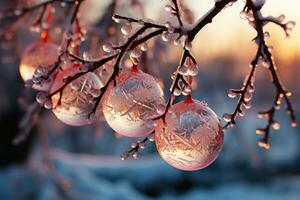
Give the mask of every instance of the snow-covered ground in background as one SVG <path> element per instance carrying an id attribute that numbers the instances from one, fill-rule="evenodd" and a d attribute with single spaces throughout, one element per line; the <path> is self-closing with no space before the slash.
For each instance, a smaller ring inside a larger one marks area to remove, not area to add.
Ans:
<path id="1" fill-rule="evenodd" d="M 194 173 L 187 173 L 171 168 L 156 156 L 150 156 L 134 161 L 120 161 L 117 157 L 101 156 L 94 156 L 68 153 L 60 150 L 53 150 L 52 155 L 55 167 L 55 173 L 63 177 L 63 179 L 69 181 L 71 184 L 64 197 L 62 192 L 57 186 L 56 179 L 50 179 L 46 171 L 42 167 L 37 155 L 33 155 L 29 163 L 24 167 L 17 166 L 9 168 L 0 172 L 0 199 L 6 200 L 31 199 L 43 200 L 64 199 L 96 200 L 148 200 L 152 199 L 165 200 L 202 200 L 211 199 L 250 200 L 264 200 L 268 199 L 275 200 L 300 200 L 300 175 L 277 176 L 264 182 L 253 182 L 238 178 L 242 175 L 239 172 L 235 173 L 226 167 L 222 173 L 223 177 L 218 177 L 219 169 L 214 167 Z M 191 182 L 192 186 L 182 193 L 174 191 L 169 186 L 181 181 L 183 175 L 190 176 L 194 176 Z M 145 195 L 142 190 L 152 190 L 159 190 L 159 193 L 151 197 Z M 212 186 L 207 186 L 212 182 L 216 183 Z"/>

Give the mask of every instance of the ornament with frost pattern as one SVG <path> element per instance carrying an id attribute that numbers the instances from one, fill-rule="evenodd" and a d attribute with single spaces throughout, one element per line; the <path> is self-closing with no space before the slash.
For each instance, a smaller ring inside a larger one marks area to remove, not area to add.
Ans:
<path id="1" fill-rule="evenodd" d="M 34 81 L 32 87 L 37 90 L 44 91 L 49 91 L 52 82 L 50 79 L 46 84 L 42 79 L 43 75 L 47 74 L 48 70 L 50 70 L 54 63 L 57 61 L 59 54 L 58 45 L 48 42 L 35 42 L 27 47 L 24 52 L 22 56 L 19 68 L 20 74 L 22 78 L 25 82 L 30 80 Z"/>
<path id="2" fill-rule="evenodd" d="M 122 73 L 117 77 L 115 88 L 112 83 L 104 96 L 102 105 L 104 117 L 112 129 L 122 135 L 129 137 L 141 137 L 148 134 L 154 130 L 154 123 L 152 119 L 159 116 L 164 109 L 165 105 L 165 101 L 163 92 L 156 80 L 150 75 L 145 73 L 134 67 L 133 69 Z"/>
<path id="3" fill-rule="evenodd" d="M 88 124 L 92 122 L 102 114 L 98 106 L 95 114 L 90 115 L 95 107 L 95 99 L 101 94 L 100 90 L 103 86 L 103 84 L 99 78 L 95 73 L 89 72 L 88 73 L 76 79 L 67 85 L 63 90 L 62 95 L 58 92 L 52 96 L 52 100 L 53 112 L 58 119 L 67 124 L 73 126 L 80 126 Z M 53 93 L 63 86 L 65 84 L 64 79 L 72 76 L 76 73 L 78 73 L 79 67 L 75 67 L 67 70 L 58 74 L 57 75 L 53 85 L 51 88 L 50 93 Z"/>
<path id="4" fill-rule="evenodd" d="M 178 103 L 172 106 L 167 114 L 166 113 L 165 124 L 162 119 L 159 121 L 157 126 L 155 129 L 155 141 L 158 152 L 163 159 L 172 166 L 181 170 L 192 171 L 204 168 L 211 164 L 218 156 L 223 145 L 223 138 L 224 136 L 220 122 L 217 116 L 206 104 L 193 99 L 189 96 L 186 100 Z"/>

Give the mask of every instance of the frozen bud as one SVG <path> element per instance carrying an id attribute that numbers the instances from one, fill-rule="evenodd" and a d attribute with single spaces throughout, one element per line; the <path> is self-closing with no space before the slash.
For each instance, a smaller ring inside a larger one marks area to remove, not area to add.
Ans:
<path id="1" fill-rule="evenodd" d="M 174 80 L 176 79 L 176 73 L 174 73 L 171 75 L 171 79 Z"/>
<path id="2" fill-rule="evenodd" d="M 117 23 L 120 23 L 122 21 L 114 15 L 113 14 L 112 19 L 113 21 Z"/>
<path id="3" fill-rule="evenodd" d="M 138 146 L 138 142 L 134 142 L 131 144 L 131 148 L 137 148 Z"/>
<path id="4" fill-rule="evenodd" d="M 177 46 L 179 45 L 181 41 L 180 38 L 178 38 L 174 40 L 173 43 L 176 47 Z"/>
<path id="5" fill-rule="evenodd" d="M 281 92 L 279 95 L 280 98 L 283 98 L 284 96 L 283 92 L 282 94 Z M 278 101 L 277 100 L 277 102 L 278 102 Z"/>
<path id="6" fill-rule="evenodd" d="M 262 61 L 261 63 L 263 67 L 268 68 L 269 68 L 269 63 L 266 61 Z"/>
<path id="7" fill-rule="evenodd" d="M 161 104 L 159 104 L 156 109 L 156 112 L 160 115 L 164 114 L 165 112 L 165 108 L 166 110 L 165 105 Z"/>
<path id="8" fill-rule="evenodd" d="M 291 30 L 295 27 L 296 23 L 295 21 L 288 21 L 290 22 L 286 23 L 286 28 L 289 30 Z"/>
<path id="9" fill-rule="evenodd" d="M 125 22 L 121 28 L 121 30 L 122 34 L 127 36 L 130 35 L 130 34 L 132 30 L 132 26 L 130 22 L 126 22 L 126 24 Z"/>
<path id="10" fill-rule="evenodd" d="M 182 75 L 187 75 L 188 69 L 186 66 L 182 65 L 178 67 L 178 73 Z"/>
<path id="11" fill-rule="evenodd" d="M 162 34 L 162 36 L 161 36 L 163 41 L 167 42 L 168 40 L 169 42 L 170 34 L 166 31 L 165 30 Z"/>
<path id="12" fill-rule="evenodd" d="M 292 120 L 291 125 L 291 126 L 295 128 L 296 126 L 297 128 L 297 124 L 296 120 Z"/>
<path id="13" fill-rule="evenodd" d="M 137 58 L 141 57 L 142 53 L 142 51 L 138 48 L 133 49 L 130 53 L 130 56 L 134 58 Z"/>
<path id="14" fill-rule="evenodd" d="M 224 121 L 227 122 L 231 122 L 232 118 L 232 115 L 227 113 L 226 112 L 223 116 Z"/>
<path id="15" fill-rule="evenodd" d="M 187 75 L 188 74 L 191 76 L 196 76 L 198 74 L 198 70 L 197 66 L 189 66 L 187 71 Z"/>
<path id="16" fill-rule="evenodd" d="M 184 90 L 183 89 L 182 94 L 185 96 L 187 96 L 191 93 L 189 92 L 188 92 Z"/>
<path id="17" fill-rule="evenodd" d="M 189 93 L 190 93 L 192 89 L 190 85 L 185 85 L 184 87 L 184 91 L 188 92 Z"/>
<path id="18" fill-rule="evenodd" d="M 272 124 L 272 128 L 275 130 L 279 130 L 280 128 L 280 123 L 276 121 L 275 120 Z"/>
<path id="19" fill-rule="evenodd" d="M 270 38 L 270 33 L 268 32 L 264 32 L 264 37 L 265 39 Z"/>
<path id="20" fill-rule="evenodd" d="M 237 95 L 237 93 L 230 89 L 228 92 L 228 97 L 231 98 L 235 98 Z"/>
<path id="21" fill-rule="evenodd" d="M 244 10 L 240 12 L 240 15 L 241 19 L 247 19 L 247 15 L 248 15 L 246 11 L 244 11 Z"/>
<path id="22" fill-rule="evenodd" d="M 184 44 L 184 48 L 189 51 L 192 50 L 192 45 L 191 41 L 190 41 L 187 39 L 186 39 Z"/>
<path id="23" fill-rule="evenodd" d="M 264 135 L 265 134 L 265 130 L 260 128 L 258 129 L 256 129 L 256 134 L 259 135 Z"/>
<path id="24" fill-rule="evenodd" d="M 267 150 L 270 148 L 270 144 L 267 142 L 263 140 L 259 140 L 258 142 L 258 146 L 263 148 Z"/>
<path id="25" fill-rule="evenodd" d="M 123 159 L 123 161 L 128 159 L 128 157 L 129 157 L 127 152 L 124 152 L 124 153 L 120 155 L 121 159 L 122 161 Z"/>
<path id="26" fill-rule="evenodd" d="M 139 148 L 144 149 L 145 149 L 145 147 L 146 143 L 144 142 L 139 142 Z"/>
<path id="27" fill-rule="evenodd" d="M 198 69 L 198 67 L 194 60 L 190 57 L 189 57 L 187 58 L 186 59 L 184 65 L 188 66 L 197 67 Z"/>
<path id="28" fill-rule="evenodd" d="M 244 103 L 243 105 L 245 108 L 246 109 L 250 109 L 251 107 L 251 102 L 246 102 L 248 103 Z"/>
<path id="29" fill-rule="evenodd" d="M 139 153 L 137 151 L 133 153 L 132 156 L 134 159 L 138 159 Z"/>
<path id="30" fill-rule="evenodd" d="M 249 88 L 249 92 L 254 93 L 255 89 L 253 85 L 250 85 Z"/>
<path id="31" fill-rule="evenodd" d="M 248 102 L 252 99 L 253 93 L 252 93 L 248 91 L 245 93 L 244 100 L 246 102 Z"/>
<path id="32" fill-rule="evenodd" d="M 228 128 L 231 128 L 235 126 L 235 122 L 230 122 L 230 125 L 229 123 Z"/>
<path id="33" fill-rule="evenodd" d="M 245 116 L 245 112 L 242 110 L 243 111 L 239 111 L 238 114 L 240 117 L 241 117 Z"/>
<path id="34" fill-rule="evenodd" d="M 108 42 L 104 44 L 103 45 L 102 47 L 104 52 L 108 53 L 112 52 L 113 48 L 111 43 L 109 42 Z"/>
<path id="35" fill-rule="evenodd" d="M 15 15 L 18 16 L 22 15 L 23 13 L 24 12 L 20 9 L 16 9 L 14 12 Z"/>
<path id="36" fill-rule="evenodd" d="M 285 19 L 285 15 L 282 14 L 277 17 L 278 21 L 283 22 Z"/>
<path id="37" fill-rule="evenodd" d="M 292 93 L 290 92 L 286 92 L 286 96 L 289 97 L 293 96 L 292 95 Z"/>
<path id="38" fill-rule="evenodd" d="M 148 50 L 148 46 L 147 43 L 143 43 L 140 47 L 141 50 L 145 52 Z"/>
<path id="39" fill-rule="evenodd" d="M 174 11 L 173 10 L 173 7 L 170 5 L 166 5 L 165 7 L 165 11 L 170 12 Z"/>
<path id="40" fill-rule="evenodd" d="M 182 91 L 180 89 L 176 88 L 175 89 L 173 94 L 176 96 L 180 96 Z"/>
<path id="41" fill-rule="evenodd" d="M 83 52 L 83 56 L 82 54 L 84 60 L 90 60 L 90 56 L 88 52 L 84 51 L 86 52 Z"/>
<path id="42" fill-rule="evenodd" d="M 44 108 L 48 109 L 52 109 L 52 101 L 49 99 L 47 99 L 44 104 Z"/>
<path id="43" fill-rule="evenodd" d="M 101 93 L 101 90 L 95 89 L 93 89 L 90 91 L 92 96 L 95 98 L 99 97 Z"/>
<path id="44" fill-rule="evenodd" d="M 176 30 L 175 29 L 170 22 L 166 22 L 165 25 L 165 26 L 168 30 L 168 32 L 172 33 Z"/>

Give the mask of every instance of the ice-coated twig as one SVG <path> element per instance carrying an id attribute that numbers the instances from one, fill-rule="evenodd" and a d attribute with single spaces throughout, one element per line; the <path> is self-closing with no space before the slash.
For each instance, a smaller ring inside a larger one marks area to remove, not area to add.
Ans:
<path id="1" fill-rule="evenodd" d="M 280 108 L 282 100 L 286 102 L 287 107 L 287 111 L 291 119 L 291 124 L 293 127 L 297 126 L 296 118 L 294 109 L 290 100 L 291 92 L 287 90 L 279 78 L 276 70 L 277 68 L 270 50 L 270 46 L 266 42 L 265 38 L 269 37 L 269 33 L 264 31 L 264 27 L 267 23 L 271 22 L 279 26 L 283 29 L 287 36 L 289 36 L 291 29 L 296 24 L 292 21 L 284 22 L 284 16 L 279 16 L 278 18 L 270 17 L 263 17 L 261 11 L 264 3 L 257 5 L 251 0 L 247 0 L 244 8 L 241 14 L 245 16 L 248 20 L 250 25 L 257 31 L 257 35 L 254 39 L 258 47 L 256 55 L 254 59 L 251 63 L 251 73 L 246 77 L 243 88 L 240 90 L 230 90 L 228 94 L 231 98 L 240 95 L 236 109 L 232 114 L 224 114 L 224 120 L 228 123 L 223 127 L 225 129 L 235 124 L 235 119 L 238 114 L 242 116 L 244 115 L 244 111 L 242 109 L 242 105 L 247 109 L 251 107 L 250 101 L 253 95 L 254 89 L 254 78 L 255 70 L 260 63 L 267 68 L 271 76 L 272 82 L 276 90 L 276 93 L 272 107 L 269 110 L 258 113 L 258 118 L 267 118 L 267 123 L 266 127 L 257 129 L 256 133 L 264 137 L 258 141 L 258 145 L 268 150 L 270 146 L 269 140 L 271 127 L 276 130 L 280 128 L 280 123 L 274 119 L 275 111 Z"/>

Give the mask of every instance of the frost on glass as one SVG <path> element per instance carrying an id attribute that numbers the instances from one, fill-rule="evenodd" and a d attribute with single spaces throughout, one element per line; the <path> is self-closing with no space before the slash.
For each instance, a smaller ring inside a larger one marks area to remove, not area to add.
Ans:
<path id="1" fill-rule="evenodd" d="M 211 164 L 217 157 L 223 145 L 223 131 L 219 120 L 216 114 L 205 104 L 194 99 L 193 102 L 181 102 L 176 104 L 170 108 L 169 112 L 166 116 L 166 124 L 161 119 L 156 128 L 155 139 L 157 149 L 163 159 L 171 165 L 179 169 L 191 171 L 201 169 Z"/>
<path id="2" fill-rule="evenodd" d="M 165 105 L 164 95 L 159 85 L 153 77 L 141 71 L 133 72 L 132 70 L 121 74 L 117 79 L 117 83 L 115 87 L 111 85 L 103 101 L 103 113 L 109 125 L 119 134 L 130 137 L 138 137 L 146 135 L 154 130 L 154 123 L 152 119 L 160 115 L 157 111 L 160 108 Z"/>
<path id="3" fill-rule="evenodd" d="M 73 81 L 64 88 L 62 94 L 58 93 L 52 97 L 53 108 L 53 112 L 59 120 L 69 125 L 75 126 L 79 126 L 87 124 L 93 121 L 95 117 L 92 113 L 95 106 L 95 100 L 100 94 L 100 89 L 103 84 L 95 73 L 89 72 L 88 73 Z M 51 92 L 54 92 L 63 85 L 62 80 L 69 76 L 64 73 L 66 75 L 60 75 L 55 79 L 60 79 L 55 81 L 51 89 Z M 101 109 L 97 108 L 96 113 L 97 116 L 100 115 L 100 110 Z"/>

